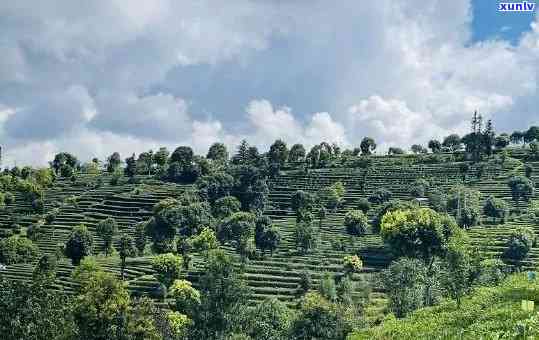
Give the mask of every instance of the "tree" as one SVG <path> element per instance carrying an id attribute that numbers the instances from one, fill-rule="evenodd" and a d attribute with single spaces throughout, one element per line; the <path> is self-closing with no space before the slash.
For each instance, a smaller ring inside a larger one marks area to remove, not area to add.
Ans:
<path id="1" fill-rule="evenodd" d="M 247 248 L 255 227 L 255 215 L 250 213 L 242 212 L 238 212 L 223 220 L 223 221 L 219 226 L 217 236 L 221 242 L 231 242 L 238 253 L 244 257 Z"/>
<path id="2" fill-rule="evenodd" d="M 159 282 L 168 288 L 175 280 L 179 278 L 181 272 L 183 259 L 179 256 L 170 253 L 162 254 L 155 257 L 152 261 L 152 267 L 156 273 L 156 277 Z"/>
<path id="3" fill-rule="evenodd" d="M 72 170 L 76 168 L 79 162 L 78 161 L 76 157 L 71 154 L 63 152 L 55 155 L 54 159 L 50 164 L 56 174 L 60 174 L 60 169 L 64 166 L 71 168 Z"/>
<path id="4" fill-rule="evenodd" d="M 273 255 L 274 250 L 277 249 L 280 243 L 280 235 L 277 229 L 273 226 L 270 218 L 266 216 L 261 216 L 256 219 L 255 224 L 255 244 L 257 248 L 261 249 L 264 254 L 266 250 L 270 250 L 271 255 Z"/>
<path id="5" fill-rule="evenodd" d="M 295 237 L 296 246 L 299 251 L 304 254 L 310 250 L 317 247 L 319 235 L 312 222 L 313 221 L 302 221 L 296 224 Z"/>
<path id="6" fill-rule="evenodd" d="M 153 150 L 148 150 L 150 151 L 140 153 L 134 165 L 129 164 L 126 158 L 126 163 L 127 167 L 132 167 L 128 172 L 134 172 L 151 175 L 153 168 L 155 163 Z M 125 174 L 129 177 L 135 177 L 128 174 L 128 173 Z M 133 160 L 135 156 L 133 153 L 132 158 L 133 156 Z"/>
<path id="7" fill-rule="evenodd" d="M 238 199 L 232 196 L 228 196 L 217 199 L 213 205 L 212 209 L 212 213 L 215 218 L 222 219 L 228 217 L 234 213 L 239 212 L 241 208 L 241 204 Z"/>
<path id="8" fill-rule="evenodd" d="M 388 190 L 384 188 L 378 188 L 374 193 L 369 196 L 368 201 L 373 204 L 382 204 L 389 201 L 391 199 L 392 195 L 391 191 Z"/>
<path id="9" fill-rule="evenodd" d="M 343 267 L 345 275 L 347 276 L 353 273 L 357 273 L 360 272 L 363 267 L 363 263 L 361 259 L 356 255 L 348 255 L 350 256 L 345 256 L 343 259 Z"/>
<path id="10" fill-rule="evenodd" d="M 523 142 L 525 133 L 520 131 L 514 131 L 510 136 L 511 143 L 515 144 L 519 144 Z"/>
<path id="11" fill-rule="evenodd" d="M 529 143 L 533 141 L 539 141 L 539 127 L 537 126 L 532 126 L 524 133 L 523 140 L 524 138 L 524 142 Z"/>
<path id="12" fill-rule="evenodd" d="M 73 228 L 65 244 L 64 250 L 66 257 L 70 258 L 72 262 L 76 266 L 80 264 L 81 259 L 92 254 L 93 240 L 93 236 L 88 230 L 86 226 L 82 224 L 78 226 Z"/>
<path id="13" fill-rule="evenodd" d="M 168 160 L 169 156 L 169 152 L 166 147 L 162 147 L 155 153 L 154 157 L 154 161 L 159 166 L 157 167 L 164 168 Z"/>
<path id="14" fill-rule="evenodd" d="M 112 155 L 107 158 L 107 172 L 112 173 L 113 173 L 116 171 L 117 171 L 121 164 L 121 157 L 119 153 L 118 152 L 114 152 Z"/>
<path id="15" fill-rule="evenodd" d="M 458 232 L 458 227 L 453 219 L 446 215 L 442 215 L 429 208 L 416 208 L 418 209 L 399 210 L 386 213 L 382 219 L 381 228 L 381 236 L 385 243 L 389 245 L 392 250 L 398 257 L 402 256 L 417 257 L 423 260 L 428 266 L 432 265 L 435 256 L 440 256 L 444 254 L 444 250 L 450 237 Z"/>
<path id="16" fill-rule="evenodd" d="M 421 145 L 417 144 L 413 144 L 410 149 L 415 154 L 423 154 L 427 153 L 427 149 L 425 148 Z"/>
<path id="17" fill-rule="evenodd" d="M 503 254 L 503 258 L 518 262 L 519 262 L 527 258 L 532 248 L 535 244 L 536 240 L 535 235 L 533 229 L 526 227 L 519 227 L 513 230 L 509 236 L 506 244 L 506 248 Z"/>
<path id="18" fill-rule="evenodd" d="M 337 181 L 330 186 L 327 186 L 320 189 L 317 194 L 321 204 L 325 206 L 327 209 L 336 210 L 340 206 L 341 206 L 344 200 L 345 189 L 341 181 Z"/>
<path id="19" fill-rule="evenodd" d="M 124 174 L 128 177 L 132 179 L 136 175 L 137 169 L 137 163 L 135 154 L 133 152 L 132 156 L 125 159 L 126 166 L 124 169 Z"/>
<path id="20" fill-rule="evenodd" d="M 225 145 L 221 143 L 215 143 L 210 146 L 206 158 L 207 158 L 216 162 L 226 163 L 228 161 L 229 155 L 227 149 Z"/>
<path id="21" fill-rule="evenodd" d="M 440 142 L 440 141 L 433 139 L 434 140 L 430 140 L 428 144 L 428 148 L 430 148 L 433 154 L 434 153 L 438 153 L 441 151 L 442 145 Z"/>
<path id="22" fill-rule="evenodd" d="M 450 136 L 445 137 L 443 142 L 442 145 L 443 146 L 447 148 L 452 152 L 453 152 L 457 151 L 461 149 L 461 139 L 459 135 L 455 134 L 448 135 Z"/>
<path id="23" fill-rule="evenodd" d="M 367 218 L 364 213 L 358 210 L 353 210 L 348 212 L 347 212 L 344 218 L 344 223 L 343 223 L 346 228 L 347 232 L 352 235 L 359 236 L 366 234 L 368 230 L 368 222 Z"/>
<path id="24" fill-rule="evenodd" d="M 56 276 L 57 266 L 57 262 L 56 258 L 52 255 L 48 254 L 43 254 L 34 268 L 32 277 L 35 282 L 41 282 L 39 283 L 49 284 L 53 282 Z"/>
<path id="25" fill-rule="evenodd" d="M 374 150 L 375 150 L 377 145 L 376 144 L 374 140 L 370 137 L 364 137 L 361 142 L 360 145 L 361 151 L 363 155 L 371 155 Z"/>
<path id="26" fill-rule="evenodd" d="M 351 331 L 351 326 L 345 321 L 346 313 L 335 304 L 330 302 L 319 294 L 314 292 L 308 292 L 302 299 L 299 306 L 299 314 L 292 326 L 292 338 L 300 340 L 321 339 L 344 339 L 347 333 Z"/>
<path id="27" fill-rule="evenodd" d="M 293 317 L 292 311 L 282 302 L 275 298 L 267 298 L 255 306 L 252 310 L 247 313 L 246 320 L 246 328 L 245 333 L 253 339 L 278 340 L 285 340 L 290 339 L 290 330 Z"/>
<path id="28" fill-rule="evenodd" d="M 233 328 L 236 318 L 246 306 L 248 293 L 245 283 L 241 280 L 238 272 L 231 257 L 227 255 L 221 250 L 213 250 L 208 253 L 204 270 L 202 275 L 199 280 L 199 290 L 201 294 L 201 304 L 193 318 L 195 327 L 192 337 L 198 339 L 215 339 Z"/>
<path id="29" fill-rule="evenodd" d="M 297 214 L 301 211 L 311 212 L 316 204 L 316 197 L 312 194 L 308 192 L 301 190 L 297 190 L 292 196 L 290 202 L 292 210 Z"/>
<path id="30" fill-rule="evenodd" d="M 508 186 L 510 187 L 513 200 L 518 204 L 519 200 L 529 201 L 534 191 L 534 187 L 533 183 L 530 179 L 523 176 L 514 176 L 508 181 Z"/>
<path id="31" fill-rule="evenodd" d="M 463 228 L 468 228 L 476 225 L 480 223 L 481 203 L 480 205 L 481 195 L 479 191 L 460 185 L 450 189 L 447 199 L 446 207 L 449 213 L 454 216 L 459 226 Z"/>
<path id="32" fill-rule="evenodd" d="M 402 258 L 392 262 L 388 268 L 382 271 L 380 280 L 387 295 L 389 300 L 389 307 L 394 314 L 398 317 L 403 317 L 416 310 L 424 306 L 425 298 L 425 291 L 427 272 L 425 265 L 419 259 Z"/>
<path id="33" fill-rule="evenodd" d="M 169 292 L 170 298 L 174 299 L 174 304 L 173 306 L 174 310 L 181 313 L 192 317 L 197 311 L 201 303 L 201 296 L 199 291 L 192 287 L 191 282 L 184 280 L 175 280 L 171 286 Z"/>
<path id="34" fill-rule="evenodd" d="M 199 193 L 202 198 L 207 200 L 211 203 L 213 203 L 217 200 L 224 197 L 229 196 L 234 186 L 234 178 L 230 174 L 223 172 L 216 172 L 199 178 L 196 183 Z"/>
<path id="35" fill-rule="evenodd" d="M 6 264 L 8 265 L 20 263 L 31 263 L 38 257 L 39 253 L 38 247 L 29 239 L 22 237 L 18 235 L 14 235 L 0 240 L 0 263 Z"/>
<path id="36" fill-rule="evenodd" d="M 302 162 L 305 160 L 306 152 L 305 147 L 301 144 L 294 144 L 291 148 L 288 157 L 288 161 L 291 163 L 295 163 Z"/>
<path id="37" fill-rule="evenodd" d="M 74 319 L 77 326 L 78 336 L 83 339 L 120 339 L 125 338 L 125 319 L 127 315 L 130 302 L 129 294 L 122 282 L 118 280 L 111 274 L 101 271 L 90 273 L 82 286 L 79 294 L 76 298 L 73 310 Z"/>
<path id="38" fill-rule="evenodd" d="M 463 237 L 453 238 L 448 244 L 442 268 L 442 283 L 444 287 L 449 293 L 449 295 L 457 301 L 457 305 L 460 309 L 461 302 L 461 298 L 470 291 L 475 274 L 475 270 L 473 260 L 473 255 L 467 239 Z"/>
<path id="39" fill-rule="evenodd" d="M 357 205 L 357 209 L 364 213 L 365 215 L 370 210 L 371 206 L 370 201 L 369 203 L 368 199 L 362 197 L 362 198 L 359 199 Z"/>
<path id="40" fill-rule="evenodd" d="M 490 196 L 485 202 L 483 209 L 483 213 L 487 216 L 493 218 L 495 221 L 497 218 L 501 219 L 502 223 L 504 222 L 506 217 L 508 213 L 508 208 L 506 202 L 501 199 Z"/>
<path id="41" fill-rule="evenodd" d="M 137 249 L 138 253 L 139 256 L 143 256 L 146 245 L 147 240 L 146 237 L 146 223 L 142 222 L 140 222 L 135 226 L 134 239 L 135 245 Z"/>
<path id="42" fill-rule="evenodd" d="M 126 265 L 126 260 L 128 257 L 132 257 L 136 256 L 137 249 L 136 248 L 134 239 L 130 235 L 122 234 L 119 241 L 117 248 L 118 253 L 121 260 L 121 279 L 124 280 L 124 276 Z"/>
<path id="43" fill-rule="evenodd" d="M 104 242 L 105 256 L 108 256 L 112 249 L 112 245 L 113 239 L 115 235 L 118 231 L 118 226 L 115 220 L 110 217 L 106 219 L 99 222 L 96 227 L 96 232 L 103 241 Z"/>
<path id="44" fill-rule="evenodd" d="M 270 162 L 270 164 L 276 164 L 280 167 L 284 166 L 288 158 L 288 154 L 289 152 L 286 143 L 279 139 L 278 138 L 270 147 L 270 149 L 268 153 L 268 158 Z"/>
<path id="45" fill-rule="evenodd" d="M 402 148 L 396 147 L 390 147 L 388 150 L 388 155 L 400 155 L 405 154 L 405 152 Z"/>
<path id="46" fill-rule="evenodd" d="M 2 339 L 28 339 L 37 340 L 60 339 L 71 339 L 76 338 L 75 327 L 72 315 L 72 300 L 65 294 L 49 288 L 39 280 L 32 282 L 26 282 L 18 280 L 7 280 L 0 277 L 0 320 L 0 332 Z"/>
<path id="47" fill-rule="evenodd" d="M 495 138 L 495 147 L 498 149 L 502 149 L 506 147 L 510 144 L 511 140 L 510 136 L 508 134 L 504 133 L 502 133 Z"/>
<path id="48" fill-rule="evenodd" d="M 214 231 L 210 228 L 206 227 L 197 235 L 189 239 L 190 242 L 195 251 L 199 251 L 206 252 L 213 249 L 217 249 L 219 247 L 219 243 L 216 236 Z"/>
<path id="49" fill-rule="evenodd" d="M 178 146 L 173 152 L 170 156 L 169 163 L 177 162 L 183 167 L 187 165 L 189 165 L 193 162 L 194 154 L 193 150 L 188 146 Z"/>

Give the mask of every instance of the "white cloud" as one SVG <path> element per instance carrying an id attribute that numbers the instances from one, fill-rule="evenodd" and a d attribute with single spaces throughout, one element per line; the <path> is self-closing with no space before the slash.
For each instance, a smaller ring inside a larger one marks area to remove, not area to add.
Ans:
<path id="1" fill-rule="evenodd" d="M 325 1 L 295 2 L 231 0 L 220 6 L 213 1 L 155 1 L 99 0 L 82 4 L 70 1 L 43 2 L 27 1 L 7 1 L 0 3 L 2 57 L 0 61 L 0 136 L 12 160 L 42 164 L 55 152 L 64 149 L 88 158 L 95 155 L 101 158 L 117 150 L 124 155 L 163 145 L 191 144 L 201 154 L 212 142 L 221 141 L 232 147 L 242 139 L 264 148 L 280 137 L 290 144 L 298 142 L 311 145 L 323 140 L 356 146 L 366 134 L 375 137 L 380 145 L 399 145 L 404 147 L 452 132 L 466 133 L 471 113 L 477 109 L 502 129 L 523 128 L 530 123 L 538 123 L 537 106 L 539 74 L 539 25 L 537 20 L 515 47 L 502 40 L 471 43 L 471 1 L 467 0 L 421 2 L 404 0 L 367 2 L 345 1 L 329 4 Z M 185 79 L 177 75 L 177 70 L 194 70 L 207 65 L 207 82 L 228 82 L 228 67 L 234 64 L 233 72 L 246 72 L 237 81 L 256 79 L 258 93 L 228 98 L 236 109 L 234 117 L 209 114 L 203 106 L 221 94 L 200 90 L 205 95 L 195 103 L 203 109 L 193 112 L 193 100 L 177 84 L 202 87 L 196 82 L 198 74 Z M 309 102 L 322 103 L 327 107 L 306 110 L 296 106 Z M 272 89 L 278 98 L 265 96 L 266 89 Z"/>

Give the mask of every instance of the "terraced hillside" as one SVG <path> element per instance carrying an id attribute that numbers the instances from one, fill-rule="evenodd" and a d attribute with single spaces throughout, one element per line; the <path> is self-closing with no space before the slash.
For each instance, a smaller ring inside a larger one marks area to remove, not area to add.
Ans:
<path id="1" fill-rule="evenodd" d="M 371 279 L 372 274 L 387 266 L 391 260 L 391 251 L 384 246 L 380 237 L 372 234 L 361 237 L 353 237 L 346 234 L 343 224 L 344 215 L 349 210 L 355 208 L 360 198 L 365 198 L 380 188 L 390 189 L 394 198 L 405 200 L 415 199 L 409 193 L 411 183 L 420 178 L 428 178 L 436 188 L 447 189 L 457 184 L 464 184 L 481 191 L 485 200 L 490 195 L 502 198 L 514 207 L 507 183 L 508 178 L 516 170 L 491 163 L 481 166 L 471 166 L 464 173 L 462 163 L 422 164 L 404 166 L 390 162 L 391 158 L 378 158 L 374 165 L 367 168 L 332 168 L 312 170 L 306 173 L 298 170 L 285 171 L 269 182 L 269 201 L 265 214 L 271 217 L 281 234 L 282 242 L 273 256 L 250 261 L 243 266 L 244 277 L 252 292 L 252 302 L 272 296 L 293 305 L 302 271 L 310 271 L 315 285 L 325 271 L 335 274 L 342 272 L 342 260 L 345 255 L 357 253 L 363 259 L 364 267 L 358 278 Z M 124 181 L 118 185 L 110 185 L 107 175 L 83 175 L 73 182 L 69 180 L 58 180 L 45 194 L 46 211 L 58 206 L 61 212 L 52 224 L 44 226 L 44 232 L 37 242 L 41 252 L 55 253 L 59 244 L 65 241 L 72 227 L 84 223 L 94 233 L 97 222 L 112 216 L 118 222 L 121 232 L 131 232 L 137 223 L 149 218 L 154 204 L 167 197 L 178 197 L 189 186 L 163 182 L 147 177 L 139 177 L 139 184 L 128 184 Z M 330 212 L 320 225 L 321 245 L 313 252 L 304 255 L 297 253 L 294 239 L 295 217 L 290 207 L 290 198 L 296 190 L 315 192 L 338 181 L 342 182 L 346 190 L 343 207 L 336 212 Z M 474 242 L 480 245 L 483 252 L 491 256 L 499 256 L 510 229 L 520 225 L 532 225 L 539 236 L 539 224 L 530 215 L 512 216 L 506 224 L 494 225 L 486 223 L 468 231 Z M 126 278 L 129 290 L 134 294 L 155 296 L 158 285 L 152 274 L 150 254 L 127 260 Z M 40 217 L 29 213 L 29 205 L 17 198 L 16 203 L 0 213 L 0 228 L 10 228 L 16 215 L 18 223 L 26 227 Z M 59 272 L 54 288 L 71 292 L 74 286 L 70 276 L 74 266 L 65 259 L 60 261 Z M 2 272 L 8 278 L 19 280 L 30 280 L 33 265 L 8 265 Z M 373 316 L 384 310 L 385 302 L 382 292 L 375 286 L 368 311 Z M 117 256 L 99 256 L 98 260 L 108 271 L 120 274 L 120 262 Z M 195 285 L 202 266 L 201 256 L 195 256 L 189 272 L 185 274 Z M 539 250 L 534 250 L 525 265 L 530 267 L 539 265 Z M 539 162 L 530 163 L 533 169 L 535 183 L 539 182 Z M 103 246 L 99 238 L 95 237 L 96 250 L 101 250 Z M 377 208 L 373 207 L 367 216 L 371 219 Z M 532 200 L 539 202 L 537 195 Z"/>

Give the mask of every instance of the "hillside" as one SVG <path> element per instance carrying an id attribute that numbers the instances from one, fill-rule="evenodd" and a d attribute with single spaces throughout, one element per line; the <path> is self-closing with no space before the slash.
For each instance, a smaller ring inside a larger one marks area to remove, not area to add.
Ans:
<path id="1" fill-rule="evenodd" d="M 498 286 L 480 288 L 463 300 L 460 308 L 452 301 L 444 302 L 439 305 L 418 310 L 408 317 L 403 319 L 388 318 L 380 325 L 364 331 L 356 332 L 348 336 L 347 340 L 388 339 L 400 339 L 404 340 L 413 339 L 537 339 L 539 335 L 539 315 L 536 307 L 534 312 L 524 311 L 521 307 L 521 300 L 532 300 L 537 301 L 539 297 L 539 284 L 536 280 L 531 282 L 525 274 L 518 274 L 510 277 Z"/>
<path id="2" fill-rule="evenodd" d="M 446 190 L 460 183 L 482 192 L 482 202 L 491 195 L 502 199 L 515 208 L 507 182 L 510 176 L 516 173 L 523 174 L 523 168 L 494 161 L 472 164 L 463 172 L 462 162 L 455 162 L 448 156 L 439 163 L 425 164 L 416 155 L 373 157 L 370 166 L 343 167 L 311 169 L 306 173 L 293 167 L 283 169 L 280 174 L 268 182 L 269 189 L 268 202 L 264 214 L 272 218 L 281 235 L 282 241 L 274 255 L 248 261 L 243 268 L 243 277 L 251 291 L 250 299 L 252 303 L 270 297 L 275 297 L 294 307 L 301 273 L 306 270 L 311 273 L 315 286 L 325 271 L 336 275 L 342 272 L 342 260 L 345 255 L 358 254 L 365 264 L 355 281 L 362 277 L 375 284 L 366 314 L 373 323 L 383 317 L 386 303 L 383 292 L 371 275 L 386 267 L 392 259 L 390 252 L 376 233 L 354 238 L 347 234 L 343 225 L 344 213 L 356 207 L 360 198 L 366 198 L 380 188 L 391 190 L 394 199 L 411 200 L 410 186 L 416 179 L 427 178 L 437 189 Z M 121 232 L 132 233 L 135 224 L 151 217 L 153 205 L 166 197 L 177 198 L 191 186 L 161 181 L 149 176 L 137 175 L 138 184 L 129 184 L 124 176 L 117 185 L 110 184 L 110 175 L 102 173 L 95 175 L 81 174 L 74 180 L 59 178 L 44 194 L 46 212 L 59 205 L 60 212 L 53 223 L 44 225 L 42 234 L 37 241 L 40 251 L 55 254 L 58 244 L 64 243 L 73 226 L 83 223 L 94 233 L 97 222 L 112 216 L 119 224 Z M 290 207 L 290 198 L 297 189 L 315 193 L 315 191 L 340 181 L 345 187 L 344 203 L 338 210 L 327 214 L 320 227 L 321 243 L 318 248 L 306 254 L 298 254 L 294 238 L 295 216 Z M 494 257 L 501 255 L 508 233 L 517 226 L 531 226 L 538 234 L 539 224 L 531 216 L 525 215 L 510 215 L 505 224 L 492 225 L 485 217 L 482 225 L 471 228 L 468 233 L 484 254 Z M 126 277 L 129 291 L 133 294 L 155 296 L 158 285 L 151 266 L 152 253 L 145 256 L 127 259 Z M 15 204 L 6 208 L 0 215 L 0 228 L 8 230 L 15 219 L 25 227 L 38 220 L 40 216 L 31 214 L 28 203 L 18 197 Z M 68 259 L 61 259 L 54 287 L 70 293 L 75 286 L 70 275 L 74 267 Z M 13 264 L 1 272 L 7 279 L 30 280 L 33 264 Z M 107 257 L 99 255 L 98 260 L 108 271 L 120 274 L 120 260 L 116 255 Z M 195 254 L 191 267 L 185 275 L 195 286 L 203 264 L 200 256 Z M 539 249 L 535 248 L 523 265 L 527 268 L 535 268 L 539 262 Z M 532 162 L 534 182 L 539 180 L 539 162 Z M 97 253 L 102 250 L 102 241 L 95 236 Z M 378 208 L 373 205 L 367 216 L 372 219 Z M 530 203 L 537 202 L 537 193 Z M 230 254 L 237 256 L 231 249 L 227 248 Z M 513 155 L 519 157 L 518 150 Z"/>

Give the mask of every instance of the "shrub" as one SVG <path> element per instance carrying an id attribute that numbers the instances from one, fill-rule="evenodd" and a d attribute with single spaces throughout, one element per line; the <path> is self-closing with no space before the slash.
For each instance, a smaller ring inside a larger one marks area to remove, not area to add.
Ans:
<path id="1" fill-rule="evenodd" d="M 4 196 L 4 201 L 6 205 L 11 205 L 15 202 L 15 198 L 13 194 L 10 192 L 6 192 Z"/>
<path id="2" fill-rule="evenodd" d="M 534 233 L 532 229 L 527 227 L 519 227 L 511 232 L 506 244 L 506 249 L 504 252 L 504 258 L 515 261 L 521 261 L 525 259 L 528 255 L 531 249 L 535 244 L 535 237 Z"/>
<path id="3" fill-rule="evenodd" d="M 8 264 L 25 263 L 29 263 L 35 260 L 38 256 L 39 252 L 37 247 L 30 239 L 15 235 L 5 239 L 0 240 L 0 263 Z"/>
<path id="4" fill-rule="evenodd" d="M 368 229 L 368 221 L 364 213 L 358 210 L 354 210 L 347 212 L 344 218 L 344 225 L 346 229 L 349 234 L 358 236 L 366 234 Z"/>
<path id="5" fill-rule="evenodd" d="M 33 211 L 40 214 L 44 212 L 44 203 L 42 199 L 36 199 L 32 201 L 32 207 Z"/>
<path id="6" fill-rule="evenodd" d="M 360 198 L 357 205 L 357 209 L 361 211 L 365 214 L 370 210 L 371 206 L 370 202 L 365 198 Z"/>
<path id="7" fill-rule="evenodd" d="M 384 188 L 381 188 L 376 190 L 373 194 L 369 196 L 368 200 L 370 203 L 377 204 L 382 204 L 389 201 L 392 197 L 392 193 L 388 190 Z"/>
<path id="8" fill-rule="evenodd" d="M 152 262 L 152 267 L 156 272 L 156 276 L 157 280 L 168 288 L 174 281 L 179 278 L 182 266 L 182 258 L 171 253 L 165 253 L 167 254 L 162 254 L 155 257 Z"/>
<path id="9" fill-rule="evenodd" d="M 350 256 L 345 256 L 343 260 L 343 264 L 344 272 L 347 274 L 360 272 L 363 267 L 363 263 L 361 259 L 356 255 L 348 255 Z"/>

